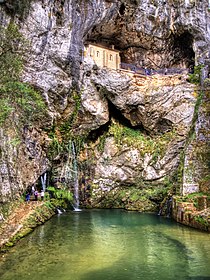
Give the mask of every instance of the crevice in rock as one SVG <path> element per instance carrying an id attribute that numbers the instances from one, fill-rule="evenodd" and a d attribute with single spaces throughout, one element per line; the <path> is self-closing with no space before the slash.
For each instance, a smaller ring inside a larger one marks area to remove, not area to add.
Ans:
<path id="1" fill-rule="evenodd" d="M 130 120 L 129 120 L 122 114 L 120 110 L 116 108 L 111 101 L 108 101 L 109 110 L 110 114 L 110 120 L 113 119 L 117 121 L 122 125 L 130 128 L 135 130 L 139 130 L 144 131 L 144 127 L 142 125 L 138 125 L 134 126 L 131 124 Z"/>
<path id="2" fill-rule="evenodd" d="M 170 120 L 166 119 L 160 119 L 157 124 L 157 132 L 160 134 L 164 133 L 169 132 L 171 131 L 173 127 L 173 123 Z"/>
<path id="3" fill-rule="evenodd" d="M 179 65 L 181 60 L 183 64 L 184 63 L 186 68 L 193 68 L 195 64 L 195 53 L 192 46 L 193 44 L 193 36 L 187 31 L 186 31 L 180 35 L 176 35 L 176 34 L 173 36 L 171 50 L 173 54 L 173 58 L 172 63 L 175 65 Z"/>
<path id="4" fill-rule="evenodd" d="M 125 13 L 125 8 L 126 8 L 124 3 L 122 3 L 119 9 L 119 12 L 122 17 Z"/>
<path id="5" fill-rule="evenodd" d="M 109 128 L 111 122 L 109 120 L 107 123 L 101 126 L 95 130 L 90 132 L 90 133 L 87 139 L 90 141 L 91 141 L 95 142 L 99 137 L 108 132 Z"/>
<path id="6" fill-rule="evenodd" d="M 122 125 L 125 126 L 134 130 L 139 130 L 146 134 L 147 133 L 142 125 L 139 125 L 133 126 L 129 120 L 124 116 L 123 115 L 120 110 L 116 108 L 116 107 L 112 102 L 108 100 L 109 114 L 109 121 L 105 124 L 101 126 L 97 129 L 93 131 L 91 131 L 88 137 L 88 140 L 93 141 L 95 141 L 101 136 L 109 130 L 109 126 L 110 126 L 113 120 L 118 122 Z"/>

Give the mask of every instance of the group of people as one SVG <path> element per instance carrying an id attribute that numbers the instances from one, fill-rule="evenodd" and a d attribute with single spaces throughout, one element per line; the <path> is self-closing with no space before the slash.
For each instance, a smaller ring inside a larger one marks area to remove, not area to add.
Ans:
<path id="1" fill-rule="evenodd" d="M 149 68 L 143 65 L 145 64 L 143 62 L 141 67 L 134 64 L 125 63 L 121 63 L 121 69 L 123 69 L 135 72 L 135 74 L 146 75 L 146 76 L 151 75 L 159 74 L 164 75 L 181 74 L 193 73 L 194 69 L 195 68 L 191 66 L 189 69 L 185 68 L 159 68 L 155 70 L 156 69 Z"/>
<path id="2" fill-rule="evenodd" d="M 31 188 L 31 191 L 27 191 L 26 194 L 26 202 L 29 202 L 31 198 L 31 196 L 34 196 L 34 200 L 37 201 L 38 201 L 38 198 L 40 194 L 41 200 L 44 200 L 44 192 L 43 188 L 39 194 L 38 190 L 33 186 Z"/>

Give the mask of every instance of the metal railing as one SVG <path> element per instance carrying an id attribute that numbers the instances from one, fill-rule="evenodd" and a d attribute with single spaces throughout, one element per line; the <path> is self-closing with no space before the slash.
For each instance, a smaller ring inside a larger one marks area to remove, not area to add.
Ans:
<path id="1" fill-rule="evenodd" d="M 170 68 L 156 69 L 156 70 L 148 68 L 139 67 L 134 64 L 125 63 L 121 63 L 120 65 L 120 69 L 129 71 L 133 72 L 137 74 L 144 75 L 152 75 L 159 74 L 164 75 L 181 74 L 185 74 L 189 73 L 189 69 Z"/>

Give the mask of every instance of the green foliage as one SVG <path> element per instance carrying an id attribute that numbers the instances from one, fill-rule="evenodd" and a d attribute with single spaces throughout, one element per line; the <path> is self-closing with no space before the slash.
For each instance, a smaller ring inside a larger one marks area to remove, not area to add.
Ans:
<path id="1" fill-rule="evenodd" d="M 2 124 L 3 124 L 10 114 L 14 109 L 11 105 L 9 101 L 9 98 L 4 98 L 6 99 L 0 98 L 0 128 Z"/>
<path id="2" fill-rule="evenodd" d="M 0 74 L 1 72 L 0 79 L 0 85 L 9 82 L 16 81 L 18 80 L 22 70 L 23 66 L 23 55 L 27 46 L 26 41 L 23 37 L 21 33 L 19 32 L 18 27 L 13 23 L 9 23 L 8 27 L 4 27 L 0 26 Z"/>
<path id="3" fill-rule="evenodd" d="M 164 179 L 163 184 L 164 184 L 164 188 L 162 192 L 164 195 L 172 194 L 174 191 L 173 187 L 173 183 L 172 179 L 168 176 L 167 175 Z"/>
<path id="4" fill-rule="evenodd" d="M 199 85 L 201 80 L 201 70 L 203 69 L 204 65 L 201 64 L 194 67 L 194 72 L 193 74 L 189 74 L 189 81 L 194 84 Z"/>
<path id="5" fill-rule="evenodd" d="M 83 146 L 84 142 L 86 138 L 85 136 L 79 136 L 75 135 L 72 133 L 72 129 L 73 125 L 76 120 L 79 108 L 80 108 L 81 104 L 81 93 L 77 93 L 77 92 L 73 90 L 72 93 L 72 97 L 74 101 L 74 109 L 72 113 L 68 119 L 61 124 L 56 126 L 56 125 L 53 126 L 51 131 L 48 134 L 52 141 L 49 146 L 48 149 L 48 154 L 51 158 L 55 158 L 58 155 L 62 153 L 71 153 L 72 145 L 71 143 L 74 142 L 77 151 L 81 151 L 80 150 Z"/>
<path id="6" fill-rule="evenodd" d="M 195 221 L 204 226 L 208 227 L 209 226 L 209 222 L 208 222 L 207 218 L 203 217 L 200 215 L 194 217 Z"/>
<path id="7" fill-rule="evenodd" d="M 7 8 L 6 10 L 13 16 L 18 15 L 21 20 L 22 18 L 22 20 L 26 18 L 31 8 L 31 4 L 33 0 L 7 0 Z"/>
<path id="8" fill-rule="evenodd" d="M 207 182 L 210 181 L 210 174 L 209 174 L 204 177 L 202 179 L 203 182 Z"/>
<path id="9" fill-rule="evenodd" d="M 99 140 L 99 142 L 98 147 L 97 145 L 99 151 L 102 152 L 103 152 L 104 149 L 107 136 L 107 133 L 103 133 L 100 137 Z"/>
<path id="10" fill-rule="evenodd" d="M 198 197 L 207 196 L 207 197 L 209 200 L 210 196 L 208 196 L 209 195 L 203 192 L 194 192 L 196 193 L 191 193 L 184 196 L 182 196 L 178 197 L 178 201 L 183 202 L 189 202 L 193 203 L 196 208 L 198 205 Z"/>
<path id="11" fill-rule="evenodd" d="M 70 202 L 73 202 L 73 197 L 72 193 L 68 190 L 64 189 L 57 189 L 53 187 L 50 186 L 46 189 L 52 193 L 54 198 L 59 199 L 66 200 Z"/>
<path id="12" fill-rule="evenodd" d="M 72 138 L 72 134 L 71 130 L 76 120 L 80 106 L 81 106 L 81 92 L 78 93 L 78 92 L 74 90 L 73 89 L 71 93 L 74 103 L 74 109 L 72 113 L 68 119 L 60 125 L 59 129 L 61 133 L 64 140 L 69 140 L 69 138 Z"/>
<path id="13" fill-rule="evenodd" d="M 55 136 L 52 141 L 48 147 L 48 156 L 52 159 L 56 158 L 56 156 L 58 156 L 62 151 L 63 153 L 64 148 L 62 144 L 62 142 L 61 144 Z"/>
<path id="14" fill-rule="evenodd" d="M 0 96 L 0 125 L 2 126 L 6 120 L 10 115 L 12 113 L 18 117 L 20 124 L 30 124 L 35 121 L 43 117 L 46 108 L 41 96 L 38 92 L 34 90 L 31 86 L 26 83 L 20 82 L 20 76 L 23 68 L 24 58 L 25 51 L 28 46 L 27 42 L 19 31 L 17 25 L 11 23 L 6 27 L 0 27 Z"/>
<path id="15" fill-rule="evenodd" d="M 191 193 L 186 195 L 182 197 L 182 201 L 186 202 L 190 200 L 195 199 L 195 198 L 204 196 L 205 194 L 201 192 L 194 192 L 196 193 Z"/>
<path id="16" fill-rule="evenodd" d="M 172 193 L 171 187 L 170 183 L 167 187 L 164 183 L 157 186 L 151 186 L 151 184 L 147 185 L 146 183 L 142 182 L 140 187 L 135 185 L 133 186 L 126 187 L 122 187 L 118 189 L 114 189 L 114 193 L 112 192 L 111 191 L 108 195 L 107 192 L 105 198 L 106 201 L 107 197 L 110 202 L 115 203 L 117 200 L 122 208 L 123 207 L 128 204 L 132 204 L 134 208 L 135 204 L 138 207 L 137 205 L 141 202 L 143 202 L 142 207 L 145 202 L 146 204 L 152 202 L 156 203 L 156 205 L 162 201 L 165 197 L 169 197 L 167 196 Z"/>
<path id="17" fill-rule="evenodd" d="M 7 118 L 12 112 L 18 114 L 20 123 L 25 124 L 23 125 L 29 124 L 42 118 L 45 114 L 46 107 L 44 102 L 40 94 L 35 91 L 31 86 L 26 83 L 18 82 L 9 82 L 0 86 L 0 125 L 2 125 Z"/>
<path id="18" fill-rule="evenodd" d="M 199 108 L 201 104 L 204 94 L 204 92 L 202 91 L 200 91 L 197 98 L 195 106 L 193 119 L 192 122 L 192 123 L 194 127 L 196 120 L 197 122 Z"/>
<path id="19" fill-rule="evenodd" d="M 113 136 L 115 139 L 115 141 L 119 148 L 123 145 L 131 146 L 135 148 L 139 149 L 143 157 L 146 153 L 153 155 L 153 159 L 151 159 L 155 162 L 158 158 L 159 157 L 163 156 L 165 150 L 167 146 L 167 145 L 171 140 L 174 137 L 175 133 L 174 131 L 168 132 L 159 136 L 153 137 L 153 138 L 146 135 L 139 130 L 134 129 L 126 127 L 116 122 L 111 125 L 109 129 L 108 136 Z"/>
<path id="20" fill-rule="evenodd" d="M 136 193 L 132 193 L 131 197 L 130 195 L 130 200 L 133 202 L 138 200 L 139 199 L 139 195 Z"/>
<path id="21" fill-rule="evenodd" d="M 9 141 L 9 144 L 13 146 L 14 147 L 18 146 L 21 142 L 21 140 L 17 137 L 13 138 Z"/>
<path id="22" fill-rule="evenodd" d="M 55 126 L 53 126 L 51 131 L 50 131 L 48 135 L 52 140 L 50 143 L 49 147 L 48 145 L 48 149 L 47 153 L 49 158 L 50 156 L 50 159 L 53 159 L 61 153 L 64 152 L 65 148 L 64 142 L 63 144 L 61 141 L 60 142 L 56 134 L 56 130 Z"/>
<path id="23" fill-rule="evenodd" d="M 84 146 L 85 140 L 86 140 L 86 136 L 80 136 L 75 135 L 73 136 L 70 132 L 69 134 L 69 138 L 67 139 L 59 139 L 54 127 L 52 131 L 49 134 L 49 136 L 52 140 L 49 146 L 48 147 L 48 152 L 47 152 L 50 159 L 54 159 L 55 158 L 59 155 L 63 155 L 67 154 L 68 155 L 72 155 L 72 143 L 74 143 L 76 150 L 76 152 L 77 156 Z"/>
<path id="24" fill-rule="evenodd" d="M 204 81 L 204 86 L 206 87 L 210 87 L 210 78 L 206 78 Z"/>

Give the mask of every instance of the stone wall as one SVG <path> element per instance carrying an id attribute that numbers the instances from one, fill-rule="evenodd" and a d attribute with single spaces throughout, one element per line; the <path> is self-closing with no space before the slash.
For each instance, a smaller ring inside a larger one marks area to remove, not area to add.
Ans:
<path id="1" fill-rule="evenodd" d="M 113 49 L 109 49 L 98 45 L 90 44 L 85 48 L 85 51 L 84 56 L 88 56 L 92 58 L 98 67 L 105 67 L 116 70 L 120 68 L 120 58 L 119 51 Z"/>
<path id="2" fill-rule="evenodd" d="M 183 201 L 183 198 L 177 197 L 173 197 L 172 204 L 172 215 L 175 220 L 180 223 L 192 227 L 210 232 L 210 201 L 209 197 L 205 196 L 196 196 L 195 195 L 193 203 L 189 198 L 188 201 Z"/>

